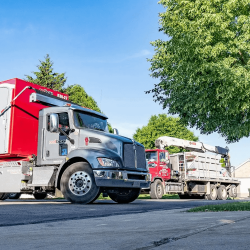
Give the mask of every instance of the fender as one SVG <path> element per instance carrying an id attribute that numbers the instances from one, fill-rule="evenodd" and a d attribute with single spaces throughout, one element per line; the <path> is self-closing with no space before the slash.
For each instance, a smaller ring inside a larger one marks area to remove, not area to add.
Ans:
<path id="1" fill-rule="evenodd" d="M 101 166 L 98 161 L 97 158 L 98 157 L 110 158 L 115 160 L 121 165 L 119 166 L 123 166 L 123 162 L 120 156 L 113 151 L 109 150 L 110 149 L 98 148 L 92 148 L 84 149 L 78 148 L 78 149 L 71 151 L 65 158 L 60 165 L 57 172 L 55 180 L 55 187 L 60 190 L 60 183 L 61 177 L 66 168 L 72 164 L 76 162 L 80 162 L 81 161 L 86 162 L 90 165 L 92 169 L 107 169 L 107 166 L 106 168 Z"/>

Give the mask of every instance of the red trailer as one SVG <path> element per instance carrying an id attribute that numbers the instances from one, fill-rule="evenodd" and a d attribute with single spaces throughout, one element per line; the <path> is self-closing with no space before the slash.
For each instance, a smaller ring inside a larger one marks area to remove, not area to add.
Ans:
<path id="1" fill-rule="evenodd" d="M 0 82 L 1 99 L 0 100 L 0 109 L 2 114 L 0 125 L 0 134 L 1 138 L 0 145 L 0 161 L 11 161 L 24 159 L 32 155 L 37 155 L 38 129 L 38 121 L 39 111 L 46 107 L 53 106 L 53 104 L 49 105 L 41 100 L 32 100 L 32 93 L 36 93 L 35 98 L 42 92 L 42 96 L 47 95 L 68 100 L 68 95 L 49 89 L 45 87 L 28 82 L 17 78 L 12 79 Z M 16 100 L 13 99 L 17 96 Z"/>

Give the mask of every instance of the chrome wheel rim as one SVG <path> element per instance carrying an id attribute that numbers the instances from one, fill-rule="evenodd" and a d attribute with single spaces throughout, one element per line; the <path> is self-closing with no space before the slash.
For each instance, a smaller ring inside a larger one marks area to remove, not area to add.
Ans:
<path id="1" fill-rule="evenodd" d="M 161 185 L 159 183 L 157 186 L 157 195 L 160 196 L 162 192 L 161 187 Z"/>
<path id="2" fill-rule="evenodd" d="M 83 171 L 78 171 L 71 175 L 69 179 L 69 188 L 71 192 L 75 195 L 80 196 L 86 195 L 88 193 L 91 188 L 92 184 L 91 178 L 89 174 Z"/>

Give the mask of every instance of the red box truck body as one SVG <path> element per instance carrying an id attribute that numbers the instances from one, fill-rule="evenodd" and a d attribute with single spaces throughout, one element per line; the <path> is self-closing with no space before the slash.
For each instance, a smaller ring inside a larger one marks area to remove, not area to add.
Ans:
<path id="1" fill-rule="evenodd" d="M 37 155 L 38 127 L 38 116 L 41 109 L 48 107 L 48 103 L 38 102 L 30 102 L 30 95 L 37 90 L 53 96 L 68 100 L 68 95 L 26 81 L 16 78 L 0 82 L 0 110 L 2 110 L 11 103 L 11 107 L 0 116 L 0 133 L 1 137 L 0 146 L 0 161 L 6 161 L 7 159 L 14 160 L 14 158 L 27 158 L 33 154 Z M 16 100 L 12 102 L 13 99 L 27 86 L 33 87 L 25 89 Z"/>

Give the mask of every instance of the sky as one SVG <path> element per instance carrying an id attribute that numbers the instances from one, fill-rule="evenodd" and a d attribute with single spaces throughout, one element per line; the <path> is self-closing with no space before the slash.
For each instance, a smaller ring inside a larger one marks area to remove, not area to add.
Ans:
<path id="1" fill-rule="evenodd" d="M 150 63 L 146 60 L 154 55 L 154 49 L 149 42 L 159 39 L 168 39 L 168 37 L 159 32 L 159 13 L 164 11 L 163 7 L 157 4 L 158 0 L 100 0 L 96 1 L 86 0 L 76 0 L 72 1 L 64 0 L 28 0 L 22 1 L 0 0 L 0 81 L 12 78 L 19 78 L 24 79 L 26 75 L 32 75 L 32 71 L 36 71 L 39 60 L 43 60 L 48 53 L 54 63 L 53 67 L 55 72 L 61 73 L 65 72 L 67 79 L 66 85 L 79 84 L 84 87 L 87 93 L 93 97 L 103 112 L 107 115 L 112 126 L 118 129 L 120 134 L 131 138 L 137 129 L 147 124 L 151 116 L 166 112 L 159 104 L 154 102 L 151 94 L 145 94 L 145 91 L 152 89 L 159 81 L 150 77 Z M 198 130 L 190 128 L 202 143 L 223 147 L 228 146 L 230 150 L 231 164 L 236 167 L 250 158 L 250 138 L 243 138 L 238 143 L 226 144 L 225 139 L 216 133 L 208 135 L 201 135 Z"/>

